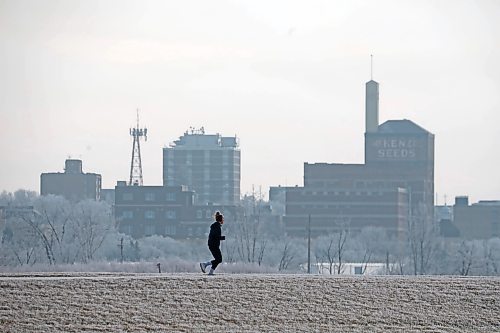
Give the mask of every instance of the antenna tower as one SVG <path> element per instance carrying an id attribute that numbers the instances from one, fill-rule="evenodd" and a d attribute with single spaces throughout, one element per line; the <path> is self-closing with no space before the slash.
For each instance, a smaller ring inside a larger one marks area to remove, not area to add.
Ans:
<path id="1" fill-rule="evenodd" d="M 373 80 L 373 54 L 370 55 L 371 59 L 371 69 L 370 74 L 371 78 L 369 79 Z"/>
<path id="2" fill-rule="evenodd" d="M 142 165 L 141 161 L 140 144 L 140 140 L 142 136 L 147 142 L 147 128 L 139 128 L 139 111 L 137 108 L 137 124 L 135 128 L 130 128 L 129 132 L 133 139 L 132 155 L 130 171 L 130 176 L 129 185 L 142 186 L 143 184 Z"/>

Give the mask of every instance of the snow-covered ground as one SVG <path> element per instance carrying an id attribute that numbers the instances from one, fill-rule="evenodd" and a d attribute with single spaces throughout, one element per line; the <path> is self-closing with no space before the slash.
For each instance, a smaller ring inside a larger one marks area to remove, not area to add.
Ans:
<path id="1" fill-rule="evenodd" d="M 200 274 L 164 274 L 28 273 L 0 274 L 0 332 L 74 332 L 78 331 L 135 332 L 153 331 L 172 332 L 229 332 L 233 331 L 320 332 L 500 332 L 500 278 L 486 277 L 411 277 L 377 276 L 366 277 L 257 274 L 220 274 L 212 277 Z"/>

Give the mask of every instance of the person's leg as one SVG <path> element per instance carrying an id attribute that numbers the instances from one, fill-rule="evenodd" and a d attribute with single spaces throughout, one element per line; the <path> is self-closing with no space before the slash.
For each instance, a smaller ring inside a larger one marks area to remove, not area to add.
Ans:
<path id="1" fill-rule="evenodd" d="M 202 271 L 204 273 L 206 272 L 206 268 L 211 265 L 212 265 L 212 262 L 210 261 L 206 261 L 208 262 L 200 262 L 199 264 Z M 209 248 L 212 253 L 212 250 L 209 246 Z"/>
<path id="2" fill-rule="evenodd" d="M 211 261 L 211 266 L 212 264 L 211 270 L 215 270 L 217 267 L 222 261 L 222 254 L 219 247 L 210 247 L 210 250 L 213 256 L 214 256 L 214 260 Z"/>
<path id="3" fill-rule="evenodd" d="M 206 268 L 211 265 L 211 261 L 207 261 L 209 262 L 202 262 L 200 263 L 200 267 L 203 273 L 204 273 L 206 272 Z"/>

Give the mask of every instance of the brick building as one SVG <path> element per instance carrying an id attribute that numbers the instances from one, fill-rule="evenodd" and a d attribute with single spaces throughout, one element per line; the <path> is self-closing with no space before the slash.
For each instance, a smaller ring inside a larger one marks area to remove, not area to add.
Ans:
<path id="1" fill-rule="evenodd" d="M 287 234 L 297 236 L 304 236 L 309 214 L 312 216 L 312 233 L 317 235 L 334 231 L 346 224 L 353 231 L 369 226 L 383 227 L 391 233 L 402 237 L 405 233 L 409 218 L 413 215 L 425 216 L 427 220 L 432 220 L 433 215 L 434 171 L 434 135 L 409 120 L 390 120 L 378 125 L 378 83 L 372 80 L 366 83 L 366 111 L 365 164 L 311 163 L 304 163 L 304 186 L 286 190 L 284 223 Z"/>
<path id="2" fill-rule="evenodd" d="M 457 197 L 453 209 L 453 226 L 458 229 L 458 237 L 466 239 L 488 239 L 494 237 L 500 237 L 500 201 L 480 201 L 469 206 L 468 197 Z"/>
<path id="3" fill-rule="evenodd" d="M 83 173 L 82 168 L 82 161 L 75 159 L 67 159 L 65 162 L 65 168 L 63 173 L 41 173 L 40 190 L 41 195 L 46 195 L 51 194 L 56 195 L 60 195 L 71 201 L 75 202 L 87 199 L 98 200 L 100 199 L 101 184 L 101 175 L 94 173 Z"/>
<path id="4" fill-rule="evenodd" d="M 174 238 L 205 238 L 214 214 L 219 209 L 228 219 L 232 219 L 237 213 L 236 207 L 232 206 L 210 205 L 194 205 L 193 200 L 194 192 L 188 190 L 186 186 L 127 186 L 123 180 L 115 188 L 115 203 L 114 207 L 116 223 L 119 231 L 137 238 L 154 235 L 168 236 Z"/>

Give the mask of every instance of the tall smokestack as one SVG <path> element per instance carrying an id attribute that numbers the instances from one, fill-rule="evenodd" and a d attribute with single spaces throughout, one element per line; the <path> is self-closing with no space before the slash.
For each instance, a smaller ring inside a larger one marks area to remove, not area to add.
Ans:
<path id="1" fill-rule="evenodd" d="M 365 165 L 371 160 L 377 160 L 373 156 L 378 156 L 379 152 L 377 147 L 379 142 L 380 142 L 377 134 L 379 125 L 379 84 L 373 80 L 373 55 L 371 55 L 371 70 L 370 81 L 366 82 L 365 114 Z"/>
<path id="2" fill-rule="evenodd" d="M 377 132 L 378 128 L 379 120 L 379 84 L 373 80 L 373 55 L 371 55 L 371 80 L 366 83 L 366 92 L 365 113 L 366 129 L 366 133 L 373 133 Z"/>
<path id="3" fill-rule="evenodd" d="M 366 103 L 365 108 L 366 112 L 365 116 L 366 124 L 366 133 L 373 133 L 377 132 L 379 121 L 379 85 L 375 80 L 371 80 L 366 83 Z"/>

